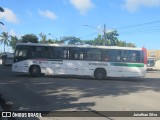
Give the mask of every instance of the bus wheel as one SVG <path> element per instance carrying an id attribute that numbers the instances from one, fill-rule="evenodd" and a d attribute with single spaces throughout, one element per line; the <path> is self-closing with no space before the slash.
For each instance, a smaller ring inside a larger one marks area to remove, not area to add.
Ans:
<path id="1" fill-rule="evenodd" d="M 35 66 L 31 66 L 29 72 L 30 70 L 30 75 L 33 77 L 39 77 L 41 75 L 41 71 L 39 66 L 33 65 Z"/>
<path id="2" fill-rule="evenodd" d="M 105 78 L 106 74 L 106 73 L 105 69 L 101 68 L 99 68 L 95 70 L 94 75 L 96 79 L 100 80 Z"/>

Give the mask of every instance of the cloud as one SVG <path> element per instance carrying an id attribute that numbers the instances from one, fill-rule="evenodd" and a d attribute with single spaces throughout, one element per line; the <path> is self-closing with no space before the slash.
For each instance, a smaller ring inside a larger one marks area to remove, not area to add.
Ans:
<path id="1" fill-rule="evenodd" d="M 5 32 L 7 32 L 7 29 L 5 25 L 0 25 L 0 29 Z"/>
<path id="2" fill-rule="evenodd" d="M 14 29 L 10 29 L 9 34 L 9 35 L 16 36 L 16 33 Z"/>
<path id="3" fill-rule="evenodd" d="M 70 2 L 75 8 L 79 10 L 82 15 L 85 15 L 87 12 L 89 10 L 95 6 L 91 0 L 70 0 Z"/>
<path id="4" fill-rule="evenodd" d="M 32 17 L 33 15 L 31 11 L 30 10 L 26 10 L 27 13 L 29 17 Z"/>
<path id="5" fill-rule="evenodd" d="M 125 2 L 123 6 L 125 8 L 129 11 L 131 12 L 135 12 L 141 8 L 139 7 L 160 7 L 160 0 L 125 0 Z"/>
<path id="6" fill-rule="evenodd" d="M 52 20 L 58 19 L 57 18 L 57 17 L 55 13 L 48 10 L 43 10 L 45 11 L 39 10 L 39 14 L 44 17 L 46 17 Z"/>
<path id="7" fill-rule="evenodd" d="M 19 22 L 18 18 L 17 18 L 15 13 L 10 9 L 8 8 L 4 8 L 5 11 L 0 13 L 0 19 L 4 19 L 6 22 L 15 23 L 19 23 Z"/>

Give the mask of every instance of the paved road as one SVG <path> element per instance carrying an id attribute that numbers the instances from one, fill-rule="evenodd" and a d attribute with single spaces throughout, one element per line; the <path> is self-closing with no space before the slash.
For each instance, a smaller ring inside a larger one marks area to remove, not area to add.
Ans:
<path id="1" fill-rule="evenodd" d="M 112 78 L 100 81 L 89 78 L 60 77 L 52 76 L 46 76 L 38 78 L 31 78 L 30 76 L 22 74 L 16 74 L 12 73 L 10 67 L 4 67 L 0 66 L 0 93 L 7 102 L 13 103 L 11 110 L 21 110 L 26 111 L 30 110 L 35 111 L 70 111 L 74 110 L 105 111 L 160 111 L 160 101 L 159 103 L 160 97 L 160 71 L 152 71 L 148 72 L 146 78 L 133 79 L 129 78 Z M 52 118 L 53 120 L 60 120 L 63 118 Z M 120 118 L 106 118 L 111 119 L 117 120 Z M 52 119 L 51 118 L 44 118 L 42 119 L 44 120 Z M 105 118 L 92 118 L 95 119 L 107 119 Z M 33 118 L 36 120 L 43 118 L 35 118 Z M 70 117 L 65 119 L 71 119 Z M 86 117 L 82 119 L 87 119 Z M 128 118 L 122 118 L 127 119 Z"/>

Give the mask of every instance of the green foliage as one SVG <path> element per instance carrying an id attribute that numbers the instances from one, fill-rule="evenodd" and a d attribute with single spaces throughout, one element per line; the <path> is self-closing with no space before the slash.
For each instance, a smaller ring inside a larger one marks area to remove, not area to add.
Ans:
<path id="1" fill-rule="evenodd" d="M 86 44 L 93 45 L 103 45 L 104 43 L 101 35 L 97 35 L 99 36 L 93 40 L 84 40 L 85 45 Z"/>
<path id="2" fill-rule="evenodd" d="M 136 47 L 136 45 L 132 43 L 127 43 L 126 46 L 129 47 Z"/>
<path id="3" fill-rule="evenodd" d="M 106 46 L 113 46 L 128 47 L 135 47 L 137 46 L 132 43 L 126 43 L 126 41 L 117 40 L 119 39 L 117 38 L 119 35 L 117 31 L 111 31 L 113 32 L 106 33 L 105 36 L 98 35 L 98 37 L 93 40 L 85 40 L 84 43 L 87 44 L 92 45 L 96 45 L 103 46 L 101 45 Z"/>
<path id="4" fill-rule="evenodd" d="M 24 43 L 30 42 L 33 43 L 38 43 L 38 37 L 34 34 L 27 34 L 21 37 L 21 42 Z"/>
<path id="5" fill-rule="evenodd" d="M 0 36 L 0 41 L 2 45 L 3 42 L 4 46 L 4 53 L 5 51 L 5 46 L 7 45 L 8 46 L 10 35 L 9 36 L 8 32 L 2 32 Z"/>
<path id="6" fill-rule="evenodd" d="M 55 40 L 50 39 L 45 42 L 48 44 L 54 44 L 55 42 Z"/>
<path id="7" fill-rule="evenodd" d="M 73 36 L 69 36 L 71 37 L 63 37 L 60 41 L 60 43 L 64 43 L 73 44 L 81 44 L 82 43 L 82 39 L 81 41 L 80 39 Z"/>
<path id="8" fill-rule="evenodd" d="M 119 35 L 117 31 L 115 29 L 114 31 L 106 33 L 104 36 L 105 41 L 104 39 L 105 45 L 111 46 L 115 46 L 118 45 L 118 38 L 117 38 Z"/>
<path id="9" fill-rule="evenodd" d="M 47 43 L 47 39 L 46 35 L 41 32 L 39 35 L 41 38 L 40 43 Z"/>
<path id="10" fill-rule="evenodd" d="M 13 48 L 11 49 L 15 50 L 16 44 L 17 42 L 18 44 L 19 40 L 16 36 L 11 36 L 11 41 L 10 39 L 9 45 Z"/>
<path id="11" fill-rule="evenodd" d="M 102 35 L 98 35 L 97 38 L 96 38 L 92 40 L 81 40 L 81 39 L 74 36 L 65 36 L 60 39 L 62 40 L 47 39 L 46 35 L 41 32 L 39 35 L 41 38 L 40 42 L 39 40 L 38 42 L 38 37 L 34 34 L 27 34 L 23 36 L 22 36 L 20 40 L 15 36 L 13 36 L 12 35 L 11 40 L 9 45 L 13 48 L 11 49 L 15 49 L 15 46 L 17 42 L 28 43 L 26 42 L 37 43 L 41 43 L 54 44 L 58 44 L 62 43 L 67 44 L 87 44 L 91 45 L 108 46 L 112 46 L 129 47 L 136 47 L 136 45 L 132 43 L 128 43 L 125 41 L 118 40 L 118 37 L 119 35 L 117 31 L 114 31 L 107 33 L 103 36 Z M 9 37 L 8 33 L 3 33 L 1 36 L 1 43 L 5 43 L 5 45 L 8 45 L 9 38 L 10 36 Z"/>

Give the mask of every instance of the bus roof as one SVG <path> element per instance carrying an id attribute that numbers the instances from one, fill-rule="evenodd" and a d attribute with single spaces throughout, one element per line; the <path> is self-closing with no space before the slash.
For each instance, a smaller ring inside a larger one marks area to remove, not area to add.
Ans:
<path id="1" fill-rule="evenodd" d="M 74 47 L 89 48 L 94 48 L 109 49 L 116 49 L 131 50 L 142 50 L 142 48 L 136 48 L 130 47 L 126 47 L 112 46 L 99 46 L 84 44 L 86 45 L 77 45 L 63 44 L 48 44 L 34 43 L 17 43 L 16 46 L 20 46 L 20 45 L 24 46 L 22 45 L 27 46 L 49 46 L 64 47 Z"/>

